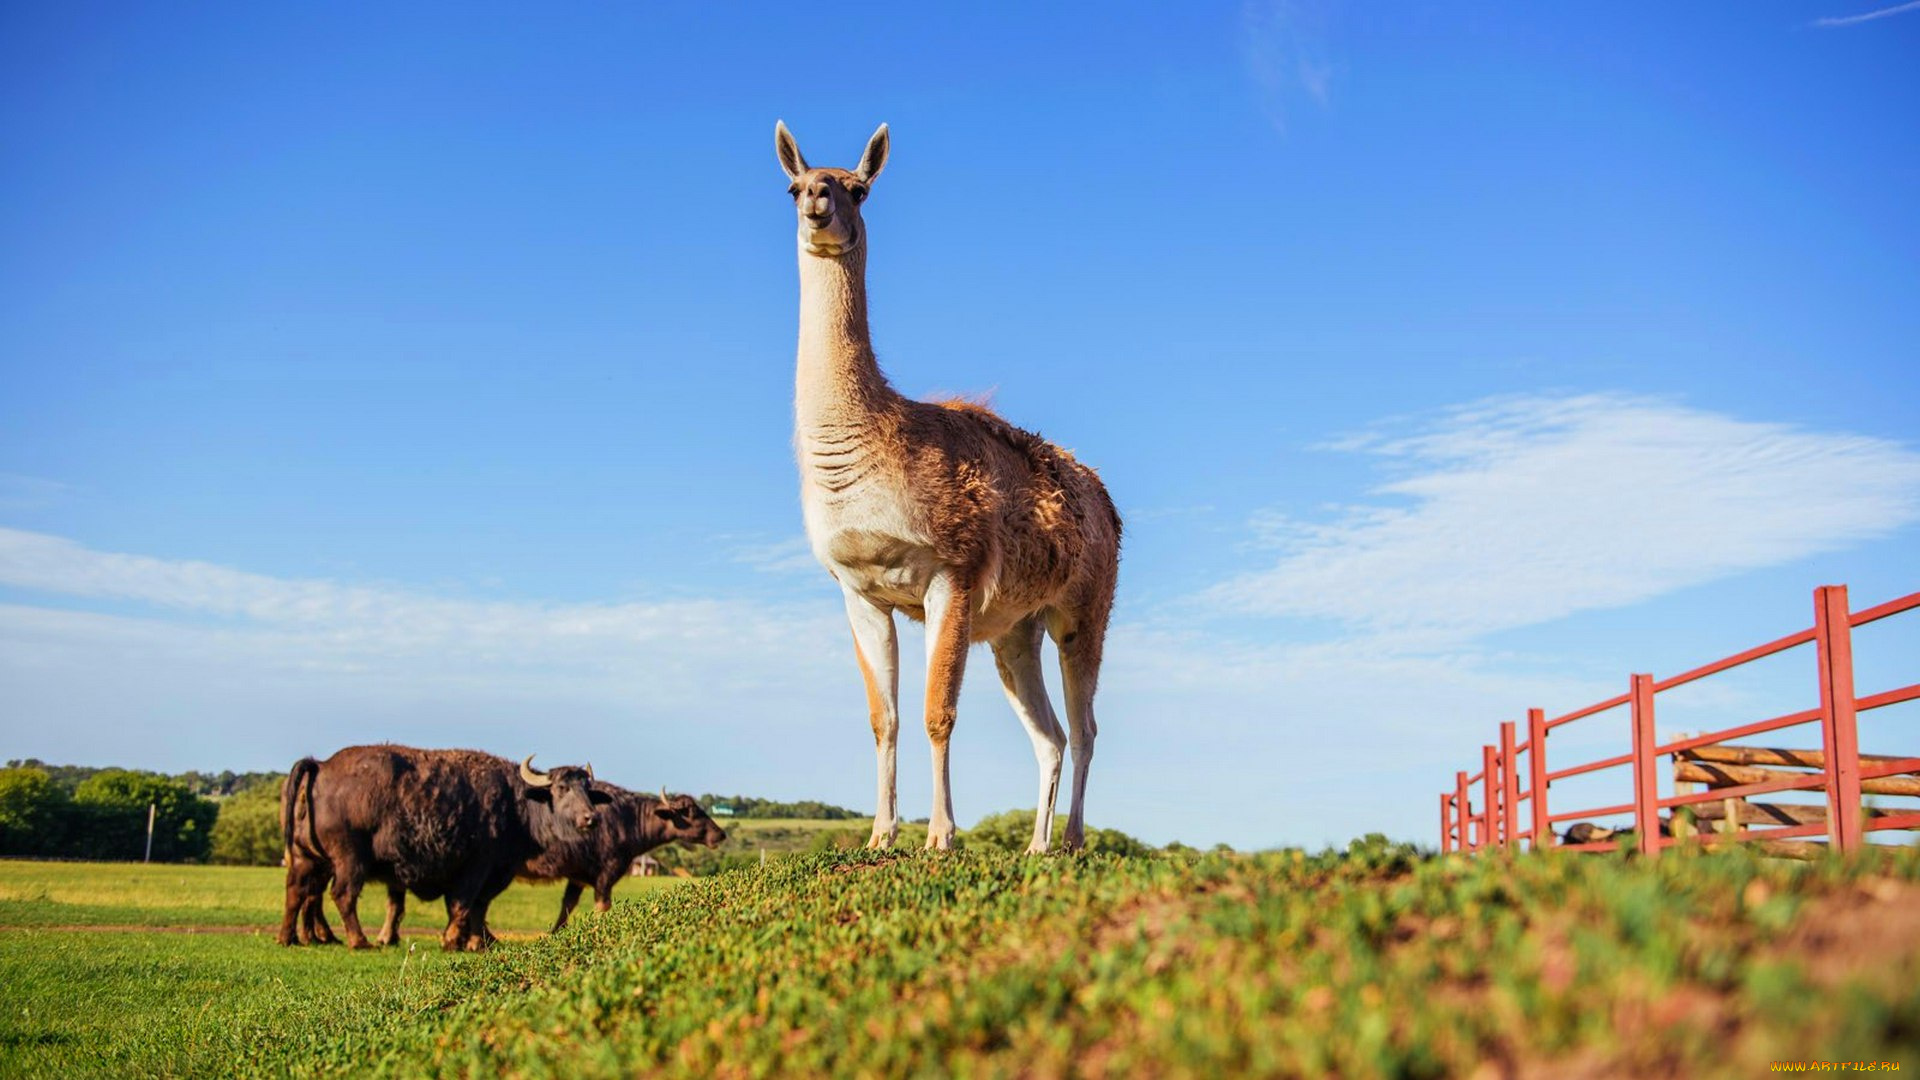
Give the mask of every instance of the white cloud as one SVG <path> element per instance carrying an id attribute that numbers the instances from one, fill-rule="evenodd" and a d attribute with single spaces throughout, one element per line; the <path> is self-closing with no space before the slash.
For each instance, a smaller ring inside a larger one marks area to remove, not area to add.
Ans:
<path id="1" fill-rule="evenodd" d="M 1284 130 L 1289 101 L 1302 94 L 1320 108 L 1328 105 L 1335 68 L 1326 51 L 1319 4 L 1291 0 L 1250 0 L 1242 5 L 1240 43 L 1245 64 L 1260 93 L 1261 103 L 1274 127 Z"/>
<path id="2" fill-rule="evenodd" d="M 1825 17 L 1813 20 L 1810 25 L 1825 28 L 1837 27 L 1857 24 L 1920 9 L 1920 0 L 1909 0 L 1909 2 L 1899 4 L 1851 16 Z"/>
<path id="3" fill-rule="evenodd" d="M 1894 441 L 1741 420 L 1644 397 L 1590 396 L 1500 398 L 1466 406 L 1406 435 L 1367 434 L 1334 444 L 1330 449 L 1370 454 L 1401 475 L 1373 489 L 1381 503 L 1345 508 L 1326 523 L 1265 516 L 1255 526 L 1284 552 L 1276 564 L 1215 587 L 1206 599 L 1248 614 L 1331 618 L 1363 632 L 1434 645 L 1595 609 L 1624 606 L 1674 590 L 1884 536 L 1920 517 L 1920 455 Z"/>
<path id="4" fill-rule="evenodd" d="M 153 609 L 135 615 L 64 612 L 16 605 L 0 608 L 0 623 L 15 638 L 41 642 L 41 649 L 87 641 L 118 648 L 203 650 L 268 668 L 391 674 L 411 680 L 520 679 L 565 683 L 571 695 L 598 689 L 621 693 L 644 681 L 652 694 L 682 700 L 697 697 L 703 683 L 722 674 L 736 688 L 782 668 L 737 664 L 742 651 L 773 657 L 812 656 L 822 628 L 834 624 L 835 611 L 734 599 L 706 599 L 594 604 L 537 604 L 451 598 L 402 589 L 343 584 L 320 579 L 283 579 L 204 563 L 98 551 L 59 537 L 0 527 L 0 586 Z"/>

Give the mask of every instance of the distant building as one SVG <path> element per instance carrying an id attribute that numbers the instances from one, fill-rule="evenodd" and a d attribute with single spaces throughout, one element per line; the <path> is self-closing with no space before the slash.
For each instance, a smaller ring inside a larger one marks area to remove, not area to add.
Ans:
<path id="1" fill-rule="evenodd" d="M 661 864 L 650 855 L 641 855 L 633 861 L 630 871 L 630 876 L 657 876 L 661 871 Z"/>
<path id="2" fill-rule="evenodd" d="M 709 815 L 714 817 L 725 816 L 730 817 L 735 815 L 736 811 L 731 805 L 716 804 L 708 808 Z"/>

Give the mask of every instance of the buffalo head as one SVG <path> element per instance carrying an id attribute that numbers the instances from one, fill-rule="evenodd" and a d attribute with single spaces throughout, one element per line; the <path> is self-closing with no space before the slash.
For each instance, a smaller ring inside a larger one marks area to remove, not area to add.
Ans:
<path id="1" fill-rule="evenodd" d="M 548 804 L 557 818 L 570 824 L 583 833 L 589 832 L 598 824 L 595 807 L 612 801 L 611 795 L 595 786 L 591 766 L 563 766 L 544 772 L 532 768 L 533 755 L 529 755 L 520 765 L 519 775 L 526 788 L 526 797 L 533 801 Z"/>
<path id="2" fill-rule="evenodd" d="M 703 844 L 711 848 L 717 848 L 727 839 L 727 833 L 714 822 L 693 797 L 683 794 L 670 796 L 663 787 L 657 801 L 651 811 L 662 829 L 665 839 L 679 841 L 688 846 Z"/>

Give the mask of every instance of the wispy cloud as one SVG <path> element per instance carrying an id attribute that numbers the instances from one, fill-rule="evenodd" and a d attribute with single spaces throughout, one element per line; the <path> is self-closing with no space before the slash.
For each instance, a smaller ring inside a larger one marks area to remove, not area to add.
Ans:
<path id="1" fill-rule="evenodd" d="M 1277 130 L 1285 130 L 1291 102 L 1303 96 L 1321 108 L 1329 104 L 1335 68 L 1325 44 L 1324 19 L 1317 4 L 1298 0 L 1246 0 L 1241 9 L 1240 47 L 1249 73 L 1258 88 L 1262 107 Z"/>
<path id="2" fill-rule="evenodd" d="M 724 671 L 735 686 L 751 675 L 736 663 L 742 649 L 770 656 L 805 654 L 833 613 L 742 600 L 706 599 L 594 604 L 538 604 L 451 598 L 413 590 L 274 577 L 206 563 L 100 551 L 54 536 L 0 527 L 0 585 L 64 598 L 110 602 L 124 609 L 109 613 L 50 612 L 22 605 L 0 609 L 0 619 L 15 627 L 60 627 L 63 641 L 86 629 L 120 642 L 219 641 L 225 653 L 246 655 L 248 663 L 371 673 L 390 671 L 414 680 L 527 673 L 566 683 L 574 693 L 597 686 L 624 691 L 640 680 L 676 698 L 695 693 L 705 677 Z"/>
<path id="3" fill-rule="evenodd" d="M 1813 20 L 1809 25 L 1826 28 L 1853 25 L 1920 9 L 1920 0 L 1910 0 L 1908 2 L 1849 16 L 1824 17 Z"/>
<path id="4" fill-rule="evenodd" d="M 73 490 L 70 485 L 49 479 L 9 473 L 0 473 L 0 510 L 9 511 L 30 510 L 49 505 L 70 494 Z"/>
<path id="5" fill-rule="evenodd" d="M 778 541 L 744 544 L 734 548 L 733 561 L 750 567 L 758 572 L 783 574 L 824 573 L 806 537 L 801 535 Z"/>
<path id="6" fill-rule="evenodd" d="M 1379 502 L 1341 509 L 1330 522 L 1267 516 L 1255 524 L 1283 553 L 1275 565 L 1217 586 L 1207 599 L 1244 613 L 1327 618 L 1371 634 L 1404 636 L 1412 644 L 1439 644 L 1595 609 L 1621 606 L 1700 583 L 1881 537 L 1920 518 L 1920 454 L 1892 440 L 1805 431 L 1787 424 L 1744 421 L 1659 400 L 1611 395 L 1500 398 L 1461 408 L 1404 434 L 1373 433 L 1345 440 L 1330 449 L 1370 454 L 1398 476 L 1372 490 Z"/>

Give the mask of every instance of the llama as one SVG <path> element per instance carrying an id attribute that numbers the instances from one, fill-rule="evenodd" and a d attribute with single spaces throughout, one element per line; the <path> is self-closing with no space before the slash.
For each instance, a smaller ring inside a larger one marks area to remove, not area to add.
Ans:
<path id="1" fill-rule="evenodd" d="M 934 791 L 926 848 L 949 850 L 955 834 L 948 757 L 968 648 L 989 641 L 1008 701 L 1031 739 L 1039 769 L 1038 808 L 1029 853 L 1048 850 L 1066 746 L 1074 765 L 1071 804 L 1061 843 L 1071 851 L 1084 845 L 1084 794 L 1097 731 L 1093 703 L 1117 578 L 1122 522 L 1098 474 L 1062 449 L 969 401 L 919 402 L 893 390 L 878 365 L 869 336 L 865 282 L 867 235 L 861 208 L 887 160 L 891 138 L 885 124 L 874 133 L 854 170 L 809 167 L 790 131 L 779 122 L 775 145 L 798 215 L 800 302 L 795 404 L 795 438 L 806 530 L 813 552 L 842 588 L 876 743 L 878 794 L 870 847 L 889 847 L 897 837 L 898 650 L 893 612 L 927 623 L 926 727 L 931 744 Z M 1045 689 L 1040 653 L 1043 632 L 1058 645 L 1068 728 L 1063 732 Z"/>

